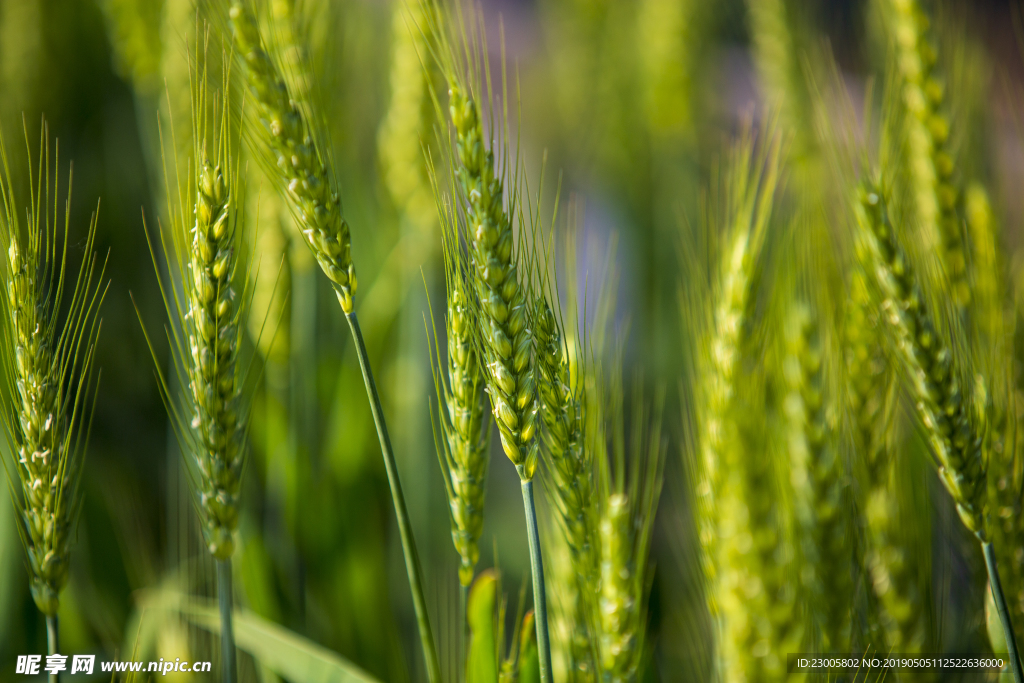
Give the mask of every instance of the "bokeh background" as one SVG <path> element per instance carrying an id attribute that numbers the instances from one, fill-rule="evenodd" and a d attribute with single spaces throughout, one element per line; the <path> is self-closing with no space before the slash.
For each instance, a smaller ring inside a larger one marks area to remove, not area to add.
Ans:
<path id="1" fill-rule="evenodd" d="M 99 201 L 99 250 L 109 252 L 107 296 L 97 361 L 102 377 L 84 480 L 84 505 L 61 609 L 62 653 L 96 653 L 104 660 L 131 649 L 140 636 L 140 605 L 160 586 L 188 584 L 189 590 L 208 593 L 213 574 L 198 541 L 198 528 L 133 298 L 149 331 L 160 330 L 166 319 L 144 231 L 163 217 L 162 131 L 187 123 L 188 54 L 197 19 L 189 0 L 0 0 L 0 124 L 11 156 L 24 163 L 23 124 L 34 147 L 43 115 L 59 142 L 61 175 L 73 160 L 72 259 Z M 682 371 L 678 289 L 687 282 L 678 257 L 683 225 L 701 222 L 701 196 L 712 168 L 745 116 L 761 116 L 770 89 L 758 72 L 746 5 L 740 0 L 488 0 L 483 6 L 492 58 L 497 62 L 503 32 L 510 73 L 519 82 L 523 159 L 537 185 L 545 153 L 549 196 L 560 177 L 562 198 L 578 202 L 580 278 L 600 282 L 611 245 L 619 274 L 619 322 L 631 329 L 625 365 L 674 386 Z M 253 198 L 248 210 L 261 221 L 254 253 L 265 264 L 255 300 L 281 324 L 272 343 L 249 344 L 266 366 L 253 387 L 252 449 L 246 472 L 237 570 L 239 599 L 254 611 L 338 652 L 385 681 L 424 680 L 384 468 L 344 319 L 304 245 L 292 239 L 286 214 Z M 424 196 L 419 139 L 433 140 L 432 110 L 426 101 L 415 126 L 390 123 L 389 114 L 420 74 L 418 62 L 400 64 L 403 3 L 380 0 L 308 0 L 311 54 L 323 93 L 360 277 L 359 310 L 391 427 L 426 573 L 433 617 L 448 662 L 455 632 L 456 565 L 427 406 L 433 395 L 424 325 L 425 281 L 438 298 L 439 239 L 431 195 Z M 1024 159 L 1013 112 L 1019 111 L 1021 7 L 1012 1 L 936 2 L 943 34 L 956 35 L 978 61 L 972 76 L 985 104 L 973 125 L 1005 220 L 1007 243 L 1018 242 Z M 651 677 L 688 681 L 686 659 L 705 642 L 701 622 L 690 620 L 695 558 L 680 468 L 685 436 L 669 399 L 669 477 L 658 523 L 650 618 L 656 661 Z M 789 3 L 798 42 L 811 62 L 831 52 L 856 103 L 879 78 L 883 66 L 865 2 L 801 0 Z M 45 651 L 45 628 L 28 592 L 23 557 L 5 487 L 0 492 L 0 680 L 14 680 L 15 655 Z M 941 604 L 945 643 L 970 649 L 979 637 L 977 557 L 943 497 L 936 495 L 935 552 L 949 572 Z M 529 566 L 515 471 L 494 449 L 482 566 L 500 563 L 512 602 Z M 168 619 L 144 639 L 154 658 L 191 647 L 196 659 L 209 645 L 184 625 Z M 268 676 L 243 657 L 243 677 Z M 282 262 L 277 297 L 267 290 Z M 167 349 L 157 335 L 157 356 L 167 364 Z"/>

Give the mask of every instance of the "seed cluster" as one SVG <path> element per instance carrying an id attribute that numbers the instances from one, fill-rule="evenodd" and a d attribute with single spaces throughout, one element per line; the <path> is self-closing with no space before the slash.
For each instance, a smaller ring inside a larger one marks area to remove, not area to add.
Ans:
<path id="1" fill-rule="evenodd" d="M 967 261 L 957 209 L 960 199 L 960 192 L 954 180 L 955 162 L 949 151 L 950 121 L 944 113 L 945 86 L 937 70 L 938 53 L 929 32 L 929 20 L 915 0 L 891 0 L 892 25 L 897 54 L 897 65 L 902 81 L 903 102 L 909 115 L 907 123 L 907 138 L 910 174 L 918 218 L 925 231 L 937 231 L 946 267 L 949 272 L 954 299 L 961 306 L 967 306 L 971 296 L 967 273 Z"/>
<path id="2" fill-rule="evenodd" d="M 982 447 L 982 431 L 968 404 L 969 396 L 961 383 L 951 352 L 939 335 L 929 312 L 913 270 L 890 224 L 884 201 L 874 187 L 869 186 L 861 189 L 857 210 L 861 227 L 858 247 L 883 298 L 883 317 L 889 321 L 903 365 L 908 374 L 918 416 L 925 428 L 929 444 L 938 461 L 940 478 L 956 503 L 959 515 L 969 530 L 983 539 L 985 532 L 986 463 Z"/>
<path id="3" fill-rule="evenodd" d="M 218 559 L 228 559 L 233 552 L 232 534 L 238 523 L 238 498 L 242 465 L 242 434 L 239 407 L 241 389 L 236 368 L 239 334 L 236 295 L 231 285 L 237 261 L 231 217 L 231 197 L 221 169 L 204 160 L 199 176 L 190 254 L 192 285 L 189 289 L 188 331 L 191 360 L 189 388 L 194 409 L 192 424 L 199 447 L 195 455 L 200 474 L 200 500 L 210 552 Z"/>
<path id="4" fill-rule="evenodd" d="M 639 607 L 634 597 L 632 560 L 633 548 L 633 522 L 630 505 L 624 494 L 614 494 L 608 498 L 600 524 L 601 553 L 600 570 L 601 581 L 600 600 L 600 613 L 601 633 L 600 642 L 601 662 L 606 680 L 617 683 L 631 681 L 635 678 L 638 661 L 636 646 L 639 615 Z"/>
<path id="5" fill-rule="evenodd" d="M 351 251 L 349 227 L 342 215 L 340 195 L 334 190 L 325 159 L 325 152 L 315 138 L 309 122 L 292 99 L 288 88 L 277 67 L 263 48 L 255 17 L 241 2 L 233 2 L 230 11 L 236 46 L 246 65 L 247 81 L 259 109 L 261 122 L 260 133 L 265 136 L 266 147 L 276 156 L 274 170 L 296 214 L 304 237 L 320 266 L 331 282 L 346 314 L 353 312 L 357 281 Z"/>
<path id="6" fill-rule="evenodd" d="M 810 605 L 819 622 L 828 647 L 833 651 L 844 651 L 848 645 L 850 633 L 850 597 L 853 593 L 850 573 L 845 570 L 852 554 L 848 549 L 849 532 L 843 497 L 845 474 L 834 440 L 834 427 L 829 422 L 826 388 L 826 358 L 816 318 L 807 307 L 798 304 L 790 314 L 786 330 L 787 354 L 782 368 L 788 391 L 783 405 L 789 428 L 789 447 L 798 518 L 801 529 L 803 558 Z"/>
<path id="7" fill-rule="evenodd" d="M 32 595 L 40 611 L 49 616 L 56 615 L 59 604 L 59 594 L 67 581 L 77 462 L 70 462 L 58 379 L 60 374 L 59 361 L 55 354 L 49 308 L 44 305 L 45 292 L 39 279 L 38 256 L 27 258 L 16 236 L 12 235 L 8 252 L 9 279 L 7 289 L 7 305 L 15 347 L 16 413 L 15 434 L 16 464 L 22 488 L 22 518 L 27 544 Z"/>
<path id="8" fill-rule="evenodd" d="M 587 458 L 583 445 L 583 419 L 581 398 L 571 385 L 570 373 L 559 322 L 545 298 L 541 297 L 536 301 L 535 326 L 536 369 L 538 377 L 539 410 L 544 424 L 543 440 L 550 465 L 551 484 L 548 488 L 565 536 L 576 584 L 574 592 L 572 630 L 569 646 L 575 680 L 586 680 L 594 671 L 589 623 L 590 604 L 599 580 L 597 549 L 592 541 L 597 535 L 597 514 L 595 508 L 594 488 L 591 476 L 592 459 Z"/>
<path id="9" fill-rule="evenodd" d="M 466 292 L 460 287 L 453 287 L 448 297 L 447 324 L 448 359 L 448 390 L 445 396 L 448 420 L 443 423 L 448 447 L 448 470 L 451 486 L 450 506 L 452 515 L 452 538 L 461 559 L 459 574 L 462 585 L 468 585 L 472 581 L 474 568 L 479 559 L 479 541 L 482 534 L 488 458 L 489 430 L 484 430 L 484 379 L 476 342 L 476 324 Z"/>
<path id="10" fill-rule="evenodd" d="M 503 449 L 516 468 L 523 482 L 532 480 L 537 464 L 538 446 L 535 440 L 537 409 L 529 315 L 525 293 L 519 281 L 517 266 L 513 260 L 513 232 L 509 217 L 503 209 L 503 189 L 501 179 L 495 175 L 494 154 L 485 143 L 478 104 L 456 84 L 450 84 L 450 111 L 457 138 L 458 180 L 467 202 L 467 219 L 469 224 L 475 288 L 483 315 L 479 321 L 487 368 L 487 386 Z"/>

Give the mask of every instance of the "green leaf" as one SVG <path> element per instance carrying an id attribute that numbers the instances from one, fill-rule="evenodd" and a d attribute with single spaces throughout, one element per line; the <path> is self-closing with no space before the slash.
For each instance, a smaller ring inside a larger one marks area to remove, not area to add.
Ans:
<path id="1" fill-rule="evenodd" d="M 279 676 L 293 683 L 379 683 L 376 679 L 330 650 L 287 629 L 245 610 L 235 609 L 233 617 L 234 636 L 237 647 L 253 656 L 258 663 Z M 150 610 L 168 609 L 176 611 L 193 623 L 215 634 L 220 632 L 219 614 L 215 602 L 189 597 L 187 601 L 180 592 L 159 591 L 151 598 L 146 598 L 145 607 Z"/>
<path id="2" fill-rule="evenodd" d="M 534 611 L 530 610 L 524 617 L 520 633 L 520 649 L 518 667 L 518 683 L 540 683 L 540 669 L 536 638 L 536 627 Z"/>
<path id="3" fill-rule="evenodd" d="M 467 683 L 498 683 L 498 657 L 496 637 L 495 612 L 498 582 L 496 574 L 489 570 L 481 573 L 470 589 L 467 607 L 467 616 L 470 632 L 467 660 Z"/>

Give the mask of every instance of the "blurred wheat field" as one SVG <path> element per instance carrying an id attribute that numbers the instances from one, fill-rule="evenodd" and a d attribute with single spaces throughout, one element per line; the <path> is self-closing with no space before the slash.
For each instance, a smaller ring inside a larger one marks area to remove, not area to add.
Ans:
<path id="1" fill-rule="evenodd" d="M 1024 633 L 1024 284 L 1021 268 L 1024 13 L 1017 2 L 937 0 L 257 0 L 0 0 L 0 113 L 4 300 L 0 391 L 7 486 L 0 491 L 0 680 L 13 680 L 18 655 L 47 653 L 59 623 L 59 652 L 110 659 L 213 661 L 209 674 L 168 673 L 169 678 L 311 681 L 786 681 L 787 653 L 1005 653 Z M 23 241 L 39 230 L 39 210 L 70 275 L 62 299 L 45 252 L 24 270 Z M 95 257 L 99 328 L 65 349 L 60 330 L 91 329 L 73 279 Z M 888 673 L 886 680 L 996 680 L 994 673 Z M 27 300 L 58 334 L 39 342 L 23 324 Z M 82 359 L 46 375 L 50 355 Z M 233 605 L 233 637 L 221 633 Z"/>

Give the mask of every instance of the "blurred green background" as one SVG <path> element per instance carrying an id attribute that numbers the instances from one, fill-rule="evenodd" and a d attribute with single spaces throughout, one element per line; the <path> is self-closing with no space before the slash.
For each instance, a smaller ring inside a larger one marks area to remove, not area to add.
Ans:
<path id="1" fill-rule="evenodd" d="M 106 660 L 138 641 L 156 656 L 216 659 L 198 631 L 170 618 L 147 615 L 158 626 L 151 638 L 139 626 L 139 606 L 161 585 L 209 595 L 213 580 L 145 343 L 130 296 L 153 331 L 166 320 L 142 225 L 160 220 L 164 198 L 158 117 L 187 126 L 187 50 L 197 16 L 188 0 L 0 0 L 0 122 L 9 150 L 23 164 L 22 117 L 34 146 L 43 115 L 60 144 L 61 175 L 73 160 L 72 247 L 78 246 L 100 198 L 98 248 L 109 253 L 109 288 L 97 361 L 102 379 L 84 481 L 84 505 L 61 609 L 62 653 L 95 653 Z M 626 363 L 662 380 L 682 373 L 677 292 L 688 276 L 679 267 L 680 226 L 701 221 L 701 198 L 714 162 L 746 113 L 760 114 L 767 84 L 754 63 L 746 5 L 739 0 L 492 0 L 483 4 L 492 54 L 497 59 L 503 26 L 511 73 L 520 80 L 523 154 L 531 177 L 537 179 L 545 150 L 551 191 L 560 173 L 563 198 L 577 198 L 583 208 L 578 259 L 582 278 L 601 279 L 608 246 L 616 239 L 622 317 L 632 328 Z M 339 309 L 304 246 L 291 239 L 285 214 L 269 199 L 259 205 L 260 236 L 254 250 L 264 269 L 256 303 L 282 320 L 273 343 L 249 349 L 266 357 L 265 371 L 253 391 L 252 449 L 246 473 L 237 572 L 240 599 L 254 611 L 338 652 L 385 681 L 424 680 L 388 488 L 357 365 Z M 424 278 L 438 295 L 439 241 L 431 198 L 414 195 L 424 187 L 418 141 L 434 136 L 428 102 L 409 131 L 385 125 L 406 81 L 420 70 L 395 63 L 403 38 L 402 3 L 379 0 L 308 0 L 311 57 L 317 65 L 360 276 L 359 312 L 388 415 L 425 568 L 432 613 L 447 667 L 453 665 L 457 584 L 443 488 L 434 451 L 427 405 L 433 395 L 424 327 Z M 978 137 L 992 185 L 1006 216 L 1006 242 L 1016 244 L 1021 211 L 1022 143 L 1012 119 L 1023 64 L 1014 31 L 1021 17 L 1011 2 L 939 2 L 942 24 L 981 54 Z M 661 680 L 691 680 L 683 660 L 701 649 L 700 621 L 691 621 L 695 559 L 679 462 L 680 424 L 669 424 L 674 446 L 658 531 L 650 620 Z M 796 41 L 807 56 L 831 50 L 855 98 L 882 69 L 863 2 L 790 1 Z M 45 626 L 28 593 L 22 554 L 5 488 L 0 506 L 0 680 L 12 680 L 16 654 L 45 652 Z M 969 647 L 977 636 L 976 557 L 944 497 L 934 497 L 936 571 L 950 588 L 940 601 L 945 643 Z M 494 449 L 482 567 L 498 557 L 513 596 L 529 567 L 516 474 Z M 242 677 L 272 677 L 243 656 Z M 265 290 L 284 261 L 276 302 Z"/>

